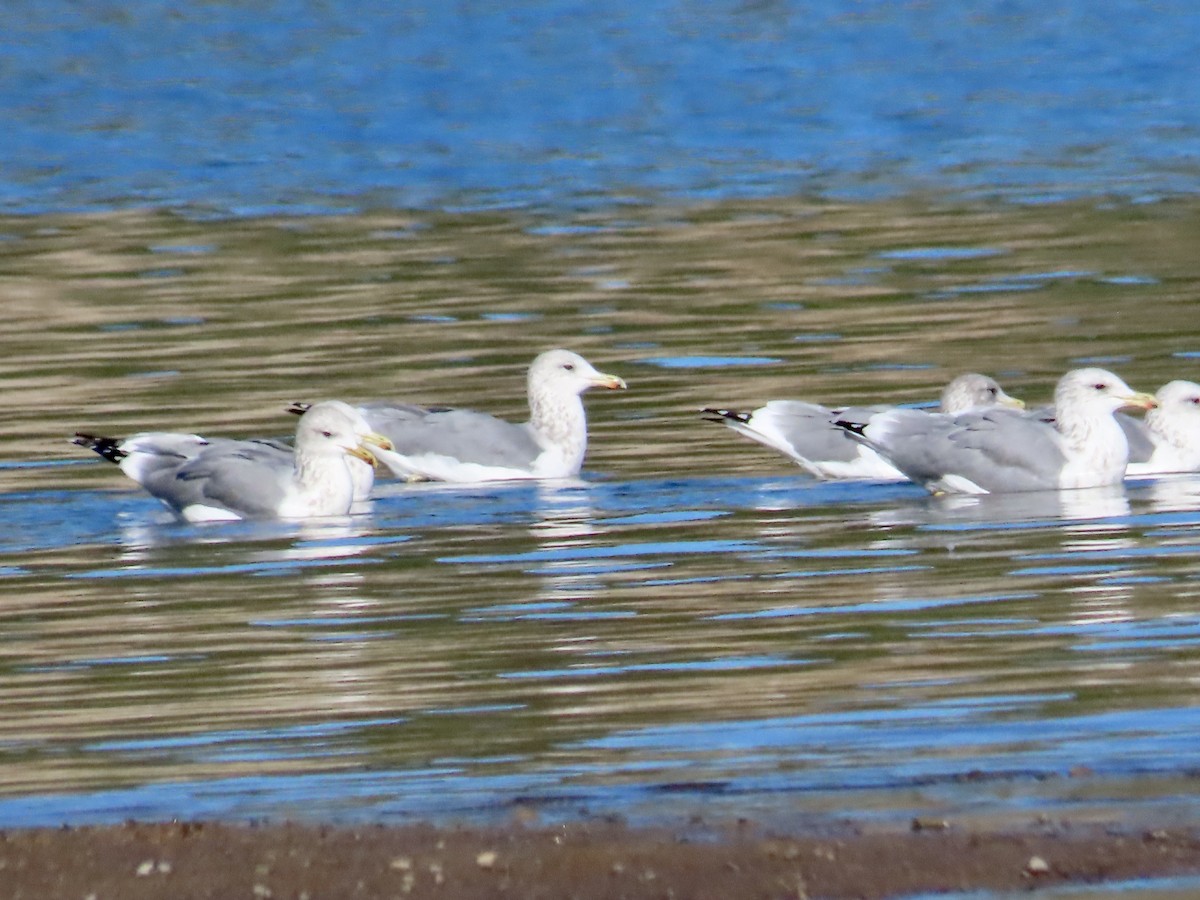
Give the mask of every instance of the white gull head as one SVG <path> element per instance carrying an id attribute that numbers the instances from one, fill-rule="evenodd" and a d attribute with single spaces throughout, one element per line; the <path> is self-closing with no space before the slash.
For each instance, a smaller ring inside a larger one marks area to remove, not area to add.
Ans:
<path id="1" fill-rule="evenodd" d="M 956 415 L 977 408 L 986 408 L 996 406 L 1024 409 L 1024 402 L 1005 393 L 998 383 L 989 376 L 976 373 L 966 373 L 955 378 L 943 390 L 940 400 L 940 411 L 945 414 Z"/>
<path id="2" fill-rule="evenodd" d="M 624 389 L 626 383 L 618 377 L 598 371 L 580 355 L 563 349 L 545 351 L 535 358 L 528 371 L 527 387 L 530 412 L 529 426 L 538 442 L 544 449 L 535 466 L 544 477 L 577 475 L 582 465 L 587 445 L 587 424 L 581 394 L 591 388 Z"/>
<path id="3" fill-rule="evenodd" d="M 1060 475 L 1060 486 L 1066 488 L 1114 484 L 1122 481 L 1129 456 L 1128 442 L 1123 430 L 1113 416 L 1116 411 L 1127 408 L 1152 409 L 1158 404 L 1153 396 L 1135 391 L 1114 373 L 1098 368 L 1084 368 L 1070 371 L 1060 379 L 1055 391 L 1055 418 L 1067 461 Z"/>
<path id="4" fill-rule="evenodd" d="M 294 482 L 280 508 L 280 517 L 343 515 L 350 511 L 351 505 L 363 489 L 364 463 L 369 471 L 375 460 L 368 445 L 391 448 L 387 439 L 373 433 L 362 415 L 352 407 L 340 401 L 326 401 L 315 404 L 304 413 L 297 426 L 294 459 Z"/>

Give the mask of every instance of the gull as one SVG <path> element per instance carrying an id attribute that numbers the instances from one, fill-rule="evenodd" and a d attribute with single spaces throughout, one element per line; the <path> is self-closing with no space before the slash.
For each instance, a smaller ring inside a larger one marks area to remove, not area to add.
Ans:
<path id="1" fill-rule="evenodd" d="M 810 474 L 820 479 L 903 481 L 906 477 L 867 445 L 854 439 L 834 422 L 847 414 L 855 420 L 886 411 L 891 407 L 831 408 L 810 402 L 791 400 L 773 400 L 750 413 L 725 409 L 705 408 L 706 420 L 725 425 L 733 430 L 790 458 Z M 1006 394 L 994 379 L 977 373 L 967 373 L 952 380 L 943 390 L 940 400 L 940 411 L 951 415 L 994 406 L 1024 409 L 1024 402 Z"/>
<path id="2" fill-rule="evenodd" d="M 1126 477 L 1141 477 L 1165 474 L 1200 471 L 1200 384 L 1176 379 L 1163 386 L 1156 394 L 1158 408 L 1149 410 L 1143 420 L 1119 416 L 1130 446 L 1130 460 L 1126 470 Z"/>
<path id="3" fill-rule="evenodd" d="M 374 463 L 374 450 L 385 451 L 391 446 L 385 437 L 375 434 L 353 408 L 336 400 L 315 405 L 302 416 L 297 426 L 294 450 L 275 442 L 202 437 L 194 434 L 150 431 L 122 439 L 77 433 L 72 442 L 90 449 L 119 466 L 123 472 L 185 520 L 195 522 L 269 518 L 302 518 L 348 514 L 364 479 L 361 468 L 356 472 L 350 466 Z"/>
<path id="4" fill-rule="evenodd" d="M 581 394 L 590 388 L 623 389 L 627 386 L 620 377 L 599 372 L 578 353 L 556 348 L 538 355 L 528 369 L 527 388 L 530 416 L 527 423 L 515 424 L 482 412 L 465 409 L 382 402 L 364 404 L 356 408 L 374 430 L 390 439 L 395 451 L 373 451 L 378 461 L 395 475 L 404 479 L 465 483 L 521 479 L 554 479 L 574 477 L 580 472 L 587 447 L 587 422 Z M 303 412 L 307 404 L 296 403 L 289 410 Z"/>
<path id="5" fill-rule="evenodd" d="M 985 493 L 1101 487 L 1122 482 L 1129 456 L 1129 441 L 1113 414 L 1123 408 L 1153 409 L 1157 405 L 1154 396 L 1134 391 L 1115 374 L 1096 367 L 1070 371 L 1057 382 L 1054 421 L 1005 409 L 974 411 L 955 416 L 909 409 L 895 409 L 856 421 L 841 419 L 836 423 L 880 454 L 912 480 L 934 493 Z"/>

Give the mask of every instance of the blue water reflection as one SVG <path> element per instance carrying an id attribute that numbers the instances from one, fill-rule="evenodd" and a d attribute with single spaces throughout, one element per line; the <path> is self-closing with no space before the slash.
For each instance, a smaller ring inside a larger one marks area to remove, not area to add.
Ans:
<path id="1" fill-rule="evenodd" d="M 47 493 L 7 497 L 3 515 L 35 526 L 4 554 L 29 563 L 18 577 L 31 591 L 29 613 L 10 619 L 24 643 L 4 682 L 16 702 L 39 702 L 46 685 L 111 706 L 99 725 L 86 715 L 59 732 L 15 731 L 0 741 L 0 753 L 18 765 L 0 800 L 0 821 L 25 825 L 186 816 L 302 815 L 315 807 L 326 820 L 464 816 L 501 820 L 519 804 L 549 819 L 610 811 L 649 822 L 701 803 L 710 815 L 756 813 L 783 822 L 802 795 L 804 815 L 819 821 L 826 810 L 890 818 L 934 811 L 1020 816 L 1047 807 L 1069 814 L 1138 779 L 1140 808 L 1191 809 L 1171 781 L 1200 766 L 1195 743 L 1200 709 L 1172 703 L 1156 684 L 1200 642 L 1200 620 L 1171 592 L 1151 593 L 1137 576 L 1188 580 L 1195 543 L 1164 530 L 1148 486 L 1091 495 L 935 499 L 906 485 L 818 484 L 798 476 L 788 479 L 718 478 L 445 488 L 386 484 L 370 513 L 323 523 L 236 523 L 205 527 L 164 521 L 154 501 L 137 492 L 102 492 Z M 51 790 L 33 779 L 42 760 L 63 757 L 73 775 Z M 68 552 L 66 567 L 44 560 Z"/>
<path id="2" fill-rule="evenodd" d="M 680 0 L 481 4 L 304 2 L 94 5 L 53 2 L 8 4 L 0 13 L 4 68 L 0 91 L 6 138 L 0 144 L 0 192 L 5 210 L 26 212 L 149 204 L 237 214 L 331 211 L 377 207 L 610 206 L 658 197 L 706 198 L 800 193 L 860 197 L 943 189 L 1046 201 L 1079 194 L 1149 197 L 1197 190 L 1200 114 L 1189 75 L 1200 41 L 1200 9 L 1183 0 L 1158 3 L 1014 2 L 847 5 L 839 1 L 697 4 Z"/>

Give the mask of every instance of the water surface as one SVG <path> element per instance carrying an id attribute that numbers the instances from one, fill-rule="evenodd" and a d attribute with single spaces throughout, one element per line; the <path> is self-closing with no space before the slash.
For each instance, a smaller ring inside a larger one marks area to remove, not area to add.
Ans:
<path id="1" fill-rule="evenodd" d="M 688 0 L 414 3 L 281 0 L 258 2 L 83 4 L 44 0 L 6 4 L 0 12 L 0 209 L 11 213 L 155 207 L 222 216 L 391 209 L 585 208 L 796 195 L 831 198 L 903 197 L 921 191 L 1038 202 L 1110 196 L 1147 200 L 1196 192 L 1200 184 L 1200 118 L 1191 74 L 1200 45 L 1200 11 L 1188 0 L 1035 3 L 1028 0 L 848 4 L 840 0 L 695 3 Z"/>
<path id="2" fill-rule="evenodd" d="M 1195 704 L 1200 483 L 1191 477 L 1111 491 L 984 498 L 932 498 L 912 485 L 815 484 L 786 461 L 697 416 L 701 405 L 747 405 L 786 395 L 829 401 L 928 402 L 959 371 L 985 370 L 1032 403 L 1047 399 L 1059 372 L 1081 363 L 1109 365 L 1143 390 L 1194 372 L 1195 204 L 1023 207 L 901 201 L 858 205 L 775 200 L 581 214 L 422 213 L 203 221 L 166 212 L 44 216 L 0 222 L 8 326 L 0 336 L 0 706 L 0 820 L 5 826 L 199 816 L 504 821 L 521 807 L 545 819 L 612 813 L 641 822 L 695 813 L 716 818 L 750 815 L 785 826 L 936 815 L 976 821 L 1194 821 L 1200 721 Z M 65 443 L 74 430 L 184 429 L 235 435 L 285 434 L 293 425 L 281 409 L 292 399 L 403 397 L 522 416 L 523 368 L 538 350 L 566 344 L 629 381 L 629 392 L 588 397 L 593 443 L 579 483 L 455 488 L 382 484 L 370 515 L 310 523 L 177 524 L 110 466 Z"/>

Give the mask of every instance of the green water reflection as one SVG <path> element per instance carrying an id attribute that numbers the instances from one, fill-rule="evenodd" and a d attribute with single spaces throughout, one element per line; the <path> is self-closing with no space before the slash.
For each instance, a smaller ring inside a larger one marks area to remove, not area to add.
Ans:
<path id="1" fill-rule="evenodd" d="M 448 771 L 444 781 L 500 773 L 613 791 L 664 784 L 734 785 L 743 803 L 770 806 L 780 790 L 811 791 L 815 810 L 851 786 L 864 809 L 963 805 L 950 786 L 974 770 L 1027 773 L 999 789 L 971 788 L 999 809 L 1029 812 L 1020 802 L 1140 809 L 1171 799 L 1197 760 L 1197 485 L 1189 480 L 1096 496 L 939 501 L 910 486 L 813 485 L 786 461 L 698 418 L 702 405 L 754 405 L 773 397 L 885 402 L 930 400 L 959 371 L 985 370 L 1033 404 L 1047 399 L 1058 374 L 1082 360 L 1101 361 L 1141 390 L 1195 375 L 1196 204 L 967 208 L 934 201 L 847 206 L 778 201 L 668 210 L 635 208 L 566 222 L 496 213 L 219 222 L 162 214 L 10 219 L 0 225 L 6 327 L 0 335 L 0 436 L 4 607 L 0 617 L 0 796 L 17 797 L 167 782 L 339 772 Z M 183 429 L 230 435 L 283 434 L 293 425 L 281 410 L 292 399 L 405 397 L 522 417 L 524 366 L 540 349 L 567 345 L 630 382 L 626 395 L 588 398 L 591 442 L 584 485 L 457 490 L 386 485 L 371 517 L 307 526 L 178 527 L 108 465 L 87 461 L 64 441 L 75 430 Z"/>

